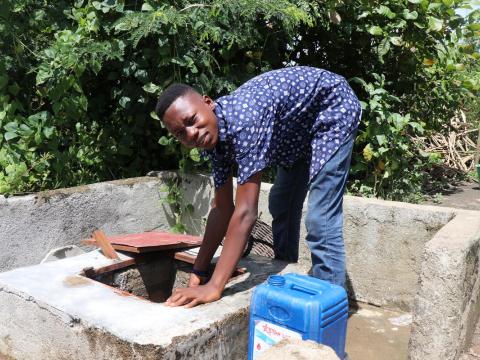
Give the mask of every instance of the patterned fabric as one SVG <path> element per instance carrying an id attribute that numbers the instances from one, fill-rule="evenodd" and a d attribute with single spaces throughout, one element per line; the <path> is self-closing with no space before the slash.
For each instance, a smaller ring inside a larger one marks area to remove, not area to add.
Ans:
<path id="1" fill-rule="evenodd" d="M 216 189 L 221 187 L 231 174 L 233 163 L 238 164 L 237 182 L 242 185 L 254 174 L 271 165 L 278 165 L 289 169 L 300 158 L 306 158 L 310 162 L 309 177 L 310 181 L 339 147 L 351 132 L 357 128 L 361 113 L 360 103 L 344 78 L 328 71 L 310 67 L 298 66 L 285 68 L 268 72 L 249 80 L 232 93 L 217 100 L 215 110 L 218 122 L 219 140 L 214 149 L 205 152 L 212 162 L 214 180 Z"/>

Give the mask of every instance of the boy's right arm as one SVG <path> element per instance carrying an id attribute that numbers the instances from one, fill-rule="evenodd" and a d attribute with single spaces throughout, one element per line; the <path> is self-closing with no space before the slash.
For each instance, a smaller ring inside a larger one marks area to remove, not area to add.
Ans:
<path id="1" fill-rule="evenodd" d="M 234 211 L 232 177 L 229 177 L 226 183 L 221 187 L 215 191 L 215 196 L 208 216 L 202 244 L 194 265 L 194 269 L 198 271 L 205 271 L 207 270 L 215 252 L 225 235 L 232 215 Z M 190 281 L 189 286 L 199 285 L 200 281 L 199 277 L 192 274 Z"/>

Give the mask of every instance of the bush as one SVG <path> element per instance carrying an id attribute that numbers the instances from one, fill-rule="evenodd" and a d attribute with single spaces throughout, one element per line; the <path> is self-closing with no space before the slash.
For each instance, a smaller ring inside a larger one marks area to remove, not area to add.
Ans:
<path id="1" fill-rule="evenodd" d="M 7 194 L 40 190 L 145 174 L 150 169 L 194 168 L 203 165 L 196 150 L 187 151 L 168 135 L 152 113 L 158 93 L 172 82 L 185 82 L 214 97 L 231 91 L 248 79 L 264 71 L 295 63 L 322 67 L 339 73 L 350 79 L 362 102 L 364 115 L 356 145 L 352 175 L 353 191 L 389 198 L 404 198 L 406 193 L 418 193 L 424 177 L 424 169 L 441 159 L 419 152 L 409 138 L 439 129 L 472 93 L 478 95 L 478 10 L 465 19 L 455 14 L 455 9 L 468 5 L 469 1 L 446 0 L 434 2 L 424 0 L 394 1 L 326 1 L 322 3 L 305 1 L 268 0 L 208 1 L 193 3 L 186 1 L 150 1 L 142 4 L 132 1 L 61 1 L 5 0 L 0 7 L 0 193 Z"/>

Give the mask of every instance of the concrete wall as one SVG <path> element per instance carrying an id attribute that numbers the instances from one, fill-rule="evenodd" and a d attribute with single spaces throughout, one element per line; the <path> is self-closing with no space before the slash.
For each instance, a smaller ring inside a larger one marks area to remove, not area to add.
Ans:
<path id="1" fill-rule="evenodd" d="M 480 311 L 480 280 L 479 275 L 480 253 L 480 212 L 468 211 L 458 211 L 456 217 L 440 230 L 426 245 L 422 255 L 421 268 L 418 291 L 415 300 L 412 331 L 409 347 L 411 359 L 425 360 L 448 359 L 458 359 L 468 346 L 472 338 Z"/>
<path id="2" fill-rule="evenodd" d="M 22 266 L 37 264 L 53 248 L 78 243 L 82 239 L 90 237 L 93 230 L 100 228 L 109 235 L 169 228 L 173 223 L 173 218 L 168 206 L 160 201 L 166 194 L 162 191 L 167 178 L 176 174 L 165 172 L 160 172 L 151 177 L 137 178 L 45 192 L 27 196 L 0 199 L 0 272 Z M 348 280 L 352 297 L 365 302 L 410 311 L 416 291 L 420 257 L 424 246 L 443 225 L 455 216 L 454 209 L 423 206 L 346 196 L 344 201 L 345 217 L 344 231 L 346 244 Z M 184 215 L 183 221 L 193 234 L 202 234 L 213 193 L 213 183 L 210 177 L 202 175 L 192 175 L 182 179 L 181 187 L 185 190 L 185 202 L 193 205 L 194 213 Z M 263 183 L 260 196 L 259 209 L 260 218 L 268 223 L 272 220 L 268 210 L 268 195 L 271 185 Z M 310 264 L 310 253 L 304 240 L 306 232 L 302 224 L 300 248 L 300 262 Z"/>
<path id="3" fill-rule="evenodd" d="M 143 177 L 44 192 L 26 196 L 5 198 L 0 196 L 0 272 L 23 266 L 38 264 L 51 249 L 71 244 L 79 245 L 81 239 L 89 238 L 94 230 L 100 228 L 110 235 L 114 234 L 145 231 L 156 229 L 168 229 L 167 213 L 160 201 L 162 178 Z"/>
<path id="4" fill-rule="evenodd" d="M 345 217 L 344 229 L 348 263 L 347 267 L 352 296 L 361 301 L 414 312 L 414 321 L 410 347 L 413 359 L 456 359 L 468 343 L 480 311 L 478 275 L 479 271 L 480 213 L 453 209 L 415 205 L 346 196 L 344 201 Z M 50 249 L 69 244 L 78 244 L 80 239 L 89 237 L 93 229 L 102 228 L 108 235 L 169 228 L 173 220 L 168 207 L 159 200 L 165 195 L 161 190 L 169 173 L 159 173 L 155 176 L 117 181 L 5 199 L 0 197 L 0 271 L 38 263 Z M 194 212 L 183 219 L 193 233 L 202 234 L 213 191 L 213 183 L 209 177 L 198 175 L 183 178 L 182 188 L 186 189 L 184 196 L 186 202 L 194 205 Z M 268 210 L 268 192 L 271 185 L 262 183 L 259 210 L 261 219 L 267 222 L 271 220 Z M 300 263 L 309 264 L 309 251 L 301 240 Z"/>
<path id="5" fill-rule="evenodd" d="M 453 209 L 435 207 L 352 197 L 345 197 L 345 223 L 344 230 L 347 258 L 347 268 L 351 291 L 351 296 L 358 300 L 381 306 L 412 312 L 413 300 L 417 290 L 417 282 L 424 246 L 435 234 L 439 230 L 455 216 Z"/>
<path id="6" fill-rule="evenodd" d="M 304 273 L 298 264 L 289 264 L 254 256 L 242 260 L 240 266 L 248 268 L 248 273 L 240 276 L 229 282 L 220 301 L 189 309 L 182 307 L 169 307 L 117 291 L 101 283 L 78 275 L 86 267 L 101 267 L 113 264 L 115 260 L 107 259 L 98 251 L 92 251 L 82 255 L 0 273 L 0 358 L 32 360 L 46 359 L 53 360 L 76 359 L 161 360 L 246 360 L 248 339 L 248 309 L 253 289 L 273 273 L 286 272 Z M 120 254 L 122 261 L 130 258 L 126 255 Z"/>
<path id="7" fill-rule="evenodd" d="M 348 281 L 351 297 L 364 302 L 406 311 L 412 311 L 413 300 L 417 290 L 417 281 L 420 268 L 420 262 L 425 244 L 434 236 L 437 231 L 455 216 L 455 209 L 410 204 L 349 196 L 344 197 L 344 234 L 346 246 Z M 203 176 L 192 176 L 185 180 L 185 200 L 193 204 L 195 211 L 184 219 L 199 235 L 203 231 L 203 220 L 208 214 L 209 205 L 213 191 L 211 178 Z M 259 204 L 259 217 L 268 223 L 272 220 L 268 210 L 268 195 L 272 184 L 262 183 Z M 302 222 L 299 261 L 305 264 L 311 264 L 310 252 L 304 239 L 306 234 L 304 223 Z M 307 209 L 305 201 L 303 212 L 304 216 Z"/>

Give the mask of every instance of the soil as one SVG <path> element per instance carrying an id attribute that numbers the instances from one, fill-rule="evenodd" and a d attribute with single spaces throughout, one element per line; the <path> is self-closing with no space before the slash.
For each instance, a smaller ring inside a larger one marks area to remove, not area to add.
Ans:
<path id="1" fill-rule="evenodd" d="M 480 185 L 478 182 L 470 181 L 461 182 L 448 188 L 442 192 L 442 194 L 430 200 L 423 203 L 424 204 L 439 206 L 450 207 L 463 209 L 480 211 Z"/>

